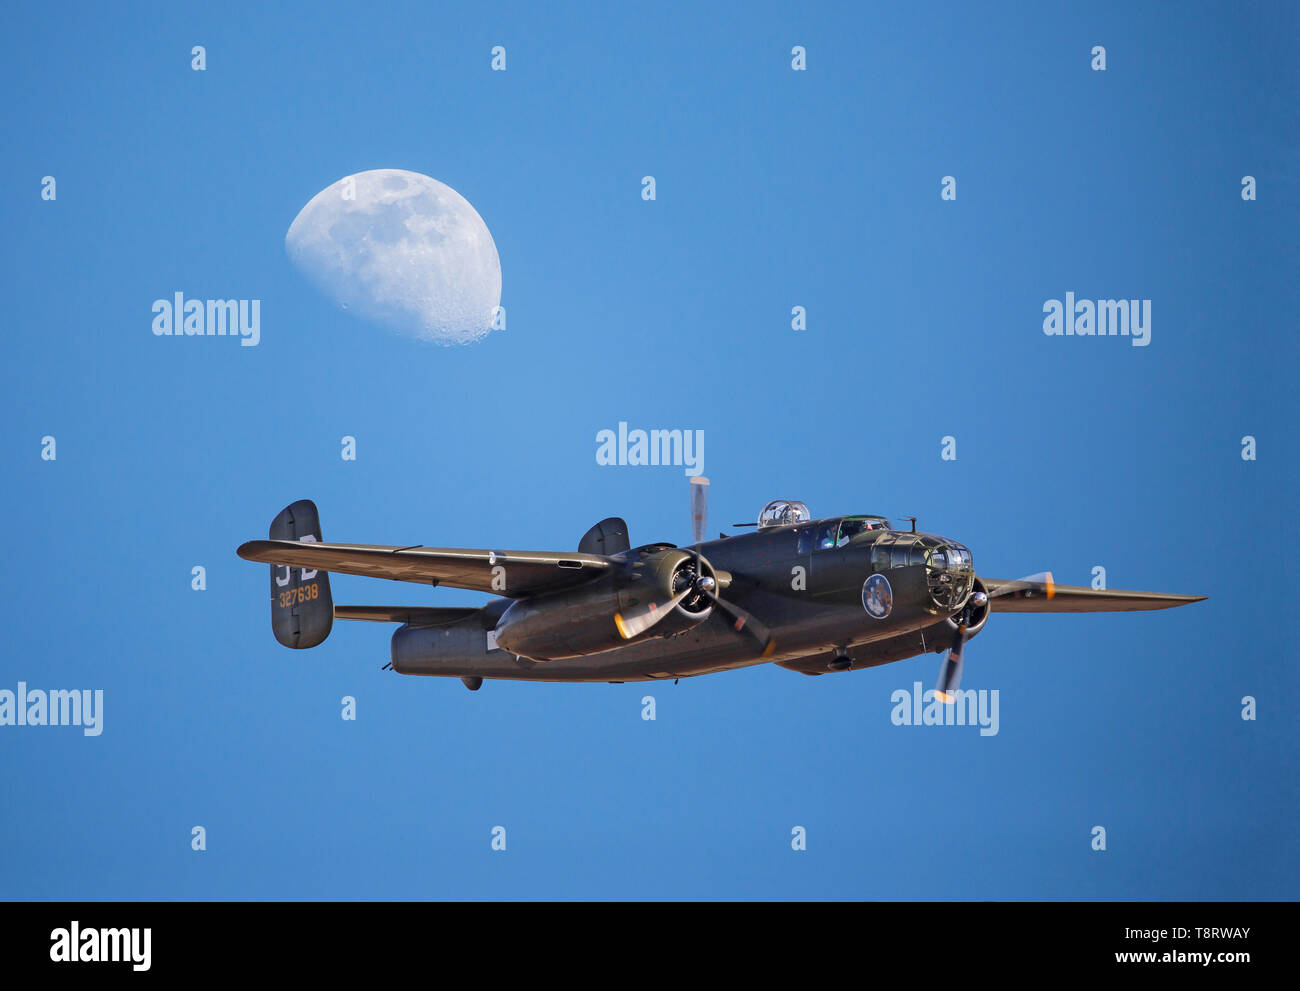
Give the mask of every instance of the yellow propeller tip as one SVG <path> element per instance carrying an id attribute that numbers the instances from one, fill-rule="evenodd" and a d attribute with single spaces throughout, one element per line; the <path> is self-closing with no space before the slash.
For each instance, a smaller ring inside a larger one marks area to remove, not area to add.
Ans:
<path id="1" fill-rule="evenodd" d="M 773 640 L 768 642 L 761 655 L 764 658 L 771 656 L 775 649 L 775 641 Z"/>
<path id="2" fill-rule="evenodd" d="M 628 631 L 620 614 L 616 613 L 614 616 L 614 621 L 620 636 L 625 639 L 630 639 L 631 635 Z"/>
<path id="3" fill-rule="evenodd" d="M 955 694 L 949 693 L 936 689 L 935 693 L 937 698 L 946 704 L 953 704 L 956 700 Z"/>

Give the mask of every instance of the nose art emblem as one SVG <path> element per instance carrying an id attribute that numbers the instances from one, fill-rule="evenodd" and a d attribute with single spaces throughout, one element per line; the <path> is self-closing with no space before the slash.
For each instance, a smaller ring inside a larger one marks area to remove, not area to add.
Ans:
<path id="1" fill-rule="evenodd" d="M 872 574 L 865 580 L 862 591 L 862 600 L 864 608 L 871 617 L 878 620 L 882 620 L 888 617 L 892 610 L 892 590 L 888 579 L 882 574 Z"/>

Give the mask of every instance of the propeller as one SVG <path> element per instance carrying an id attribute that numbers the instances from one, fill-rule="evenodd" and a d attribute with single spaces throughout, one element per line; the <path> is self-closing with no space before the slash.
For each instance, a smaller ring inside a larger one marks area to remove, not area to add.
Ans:
<path id="1" fill-rule="evenodd" d="M 761 656 L 765 658 L 771 655 L 775 648 L 775 641 L 769 628 L 746 610 L 718 596 L 714 590 L 716 583 L 709 578 L 707 588 L 701 580 L 699 590 L 718 607 L 731 616 L 734 631 L 746 633 L 757 641 L 761 649 Z M 697 568 L 703 568 L 702 558 L 696 549 Z"/>
<path id="2" fill-rule="evenodd" d="M 619 633 L 625 639 L 631 639 L 644 633 L 658 623 L 691 595 L 706 597 L 713 601 L 718 601 L 714 591 L 719 582 L 698 551 L 692 550 L 685 568 L 676 572 L 672 578 L 672 587 L 678 589 L 666 602 L 660 603 L 652 600 L 615 615 L 614 620 Z M 678 584 L 683 577 L 685 583 Z"/>
<path id="3" fill-rule="evenodd" d="M 987 605 L 991 599 L 1007 596 L 1026 597 L 1042 595 L 1050 599 L 1055 595 L 1054 579 L 1049 571 L 998 585 L 992 592 L 976 592 L 971 595 L 958 617 L 952 646 L 942 665 L 935 695 L 947 705 L 956 701 L 956 692 L 961 684 L 963 655 L 968 630 L 974 618 L 974 611 Z"/>
<path id="4" fill-rule="evenodd" d="M 694 573 L 684 587 L 665 604 L 650 602 L 615 616 L 616 627 L 623 639 L 631 639 L 644 633 L 669 614 L 692 593 L 701 594 L 731 618 L 733 629 L 751 637 L 759 644 L 763 657 L 769 657 L 776 647 L 770 628 L 741 607 L 722 598 L 717 594 L 718 588 L 730 585 L 730 576 L 723 572 L 724 578 L 719 580 L 698 549 L 698 545 L 704 541 L 707 528 L 709 481 L 705 476 L 693 476 L 690 481 L 690 503 L 693 541 L 696 546 L 688 549 L 695 562 Z"/>

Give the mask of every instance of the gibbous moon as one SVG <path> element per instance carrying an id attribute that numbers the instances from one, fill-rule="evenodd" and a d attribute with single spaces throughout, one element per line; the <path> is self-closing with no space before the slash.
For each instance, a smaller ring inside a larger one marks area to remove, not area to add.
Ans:
<path id="1" fill-rule="evenodd" d="M 331 300 L 363 318 L 417 338 L 446 345 L 473 343 L 490 333 L 501 295 L 500 261 L 489 229 L 474 208 L 454 189 L 428 176 L 403 170 L 384 169 L 362 172 L 340 180 L 313 197 L 290 225 L 284 242 L 292 263 Z"/>

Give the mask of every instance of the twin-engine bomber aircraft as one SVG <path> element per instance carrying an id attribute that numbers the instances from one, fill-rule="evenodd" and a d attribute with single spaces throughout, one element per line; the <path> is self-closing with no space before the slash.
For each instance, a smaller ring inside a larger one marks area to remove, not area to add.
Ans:
<path id="1" fill-rule="evenodd" d="M 277 641 L 290 648 L 310 648 L 326 640 L 335 619 L 401 623 L 391 641 L 391 669 L 402 674 L 458 677 L 473 691 L 486 679 L 611 683 L 675 679 L 770 662 L 809 675 L 870 667 L 946 649 L 936 692 L 950 702 L 961 682 L 963 646 L 997 612 L 1088 612 L 1162 609 L 1202 600 L 1206 597 L 1058 586 L 1047 573 L 1008 582 L 977 576 L 967 547 L 936 535 L 896 530 L 884 516 L 856 515 L 813 520 L 803 502 L 778 500 L 765 505 L 753 532 L 705 541 L 708 480 L 697 475 L 690 485 L 694 543 L 686 548 L 659 542 L 631 548 L 626 521 L 609 517 L 589 529 L 574 554 L 323 543 L 317 507 L 308 499 L 292 503 L 273 520 L 269 537 L 239 546 L 241 558 L 271 564 L 272 628 Z M 328 571 L 500 593 L 483 607 L 333 606 Z"/>

